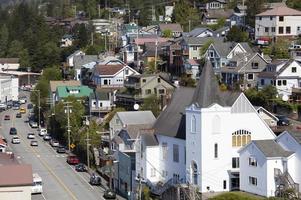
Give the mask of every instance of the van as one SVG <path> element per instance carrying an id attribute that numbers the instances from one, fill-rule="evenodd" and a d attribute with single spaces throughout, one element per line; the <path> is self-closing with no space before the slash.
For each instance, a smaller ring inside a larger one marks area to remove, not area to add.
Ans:
<path id="1" fill-rule="evenodd" d="M 36 194 L 41 193 L 43 192 L 42 183 L 42 178 L 36 173 L 34 173 L 33 176 L 33 184 L 31 192 L 31 194 Z"/>

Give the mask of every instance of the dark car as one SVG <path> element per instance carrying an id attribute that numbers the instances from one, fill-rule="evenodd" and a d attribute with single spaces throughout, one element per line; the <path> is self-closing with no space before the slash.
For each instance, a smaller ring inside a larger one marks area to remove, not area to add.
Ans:
<path id="1" fill-rule="evenodd" d="M 288 126 L 290 124 L 289 120 L 286 116 L 280 115 L 275 117 L 279 118 L 278 119 L 277 125 L 280 126 Z"/>
<path id="2" fill-rule="evenodd" d="M 79 158 L 75 155 L 69 155 L 67 158 L 67 163 L 71 165 L 75 165 L 80 163 Z"/>
<path id="3" fill-rule="evenodd" d="M 11 101 L 7 102 L 7 109 L 8 109 L 12 108 L 13 104 L 13 103 L 14 102 Z"/>
<path id="4" fill-rule="evenodd" d="M 4 120 L 10 120 L 10 115 L 5 115 L 4 118 Z"/>
<path id="5" fill-rule="evenodd" d="M 22 117 L 21 113 L 17 113 L 16 116 L 16 118 L 21 118 Z"/>
<path id="6" fill-rule="evenodd" d="M 17 135 L 17 129 L 13 127 L 11 127 L 9 133 L 11 135 Z"/>
<path id="7" fill-rule="evenodd" d="M 86 166 L 82 163 L 80 163 L 75 166 L 75 170 L 79 172 L 86 172 L 87 170 Z"/>
<path id="8" fill-rule="evenodd" d="M 90 184 L 93 185 L 101 185 L 101 180 L 100 176 L 96 175 L 93 173 L 90 178 Z"/>
<path id="9" fill-rule="evenodd" d="M 116 199 L 116 194 L 113 190 L 109 189 L 107 189 L 104 193 L 103 197 L 106 199 Z"/>
<path id="10" fill-rule="evenodd" d="M 66 150 L 64 146 L 61 146 L 57 147 L 56 151 L 58 152 L 56 153 L 66 153 Z"/>
<path id="11" fill-rule="evenodd" d="M 33 108 L 33 105 L 32 104 L 28 104 L 27 107 L 28 110 Z"/>

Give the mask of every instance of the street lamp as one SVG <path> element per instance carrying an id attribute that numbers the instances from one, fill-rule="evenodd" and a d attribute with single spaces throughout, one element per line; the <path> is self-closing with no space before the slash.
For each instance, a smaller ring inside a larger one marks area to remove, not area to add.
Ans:
<path id="1" fill-rule="evenodd" d="M 34 90 L 31 90 L 31 92 L 38 92 L 38 125 L 40 129 L 40 112 L 41 108 L 40 103 L 40 90 L 36 89 L 32 89 Z"/>

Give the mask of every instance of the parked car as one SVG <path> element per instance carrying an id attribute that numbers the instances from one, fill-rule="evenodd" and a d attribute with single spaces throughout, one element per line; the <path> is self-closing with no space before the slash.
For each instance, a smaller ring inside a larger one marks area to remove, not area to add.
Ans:
<path id="1" fill-rule="evenodd" d="M 13 102 L 12 101 L 8 101 L 7 104 L 7 109 L 8 109 L 12 108 L 13 104 Z"/>
<path id="2" fill-rule="evenodd" d="M 22 115 L 23 114 L 26 113 L 26 109 L 22 107 L 21 107 L 19 111 Z"/>
<path id="3" fill-rule="evenodd" d="M 47 141 L 51 140 L 51 136 L 49 134 L 46 134 L 46 136 L 45 134 L 43 138 L 46 142 Z"/>
<path id="4" fill-rule="evenodd" d="M 19 98 L 19 103 L 21 104 L 25 104 L 27 101 L 27 97 L 25 96 Z"/>
<path id="5" fill-rule="evenodd" d="M 78 157 L 75 155 L 68 155 L 67 159 L 67 163 L 73 165 L 79 164 L 79 162 L 80 162 Z"/>
<path id="6" fill-rule="evenodd" d="M 43 128 L 42 127 L 39 133 L 39 136 L 43 136 L 47 134 L 47 129 Z"/>
<path id="7" fill-rule="evenodd" d="M 52 147 L 58 147 L 59 146 L 59 142 L 57 140 L 51 139 L 50 142 L 49 142 Z"/>
<path id="8" fill-rule="evenodd" d="M 30 127 L 33 128 L 38 128 L 38 123 L 32 120 L 30 120 L 29 123 Z"/>
<path id="9" fill-rule="evenodd" d="M 7 109 L 7 105 L 3 103 L 0 103 L 0 110 L 6 110 Z"/>
<path id="10" fill-rule="evenodd" d="M 12 141 L 10 141 L 14 144 L 19 144 L 20 142 L 20 138 L 17 136 L 13 136 Z"/>
<path id="11" fill-rule="evenodd" d="M 57 151 L 56 149 L 57 153 L 66 153 L 66 151 L 65 147 L 61 146 L 57 147 Z"/>
<path id="12" fill-rule="evenodd" d="M 5 115 L 4 118 L 4 120 L 10 120 L 10 115 Z"/>
<path id="13" fill-rule="evenodd" d="M 19 110 L 20 108 L 20 104 L 18 103 L 14 103 L 12 108 L 14 109 L 12 110 Z"/>
<path id="14" fill-rule="evenodd" d="M 22 117 L 21 113 L 18 112 L 16 115 L 16 118 L 21 118 Z"/>
<path id="15" fill-rule="evenodd" d="M 15 127 L 11 127 L 9 133 L 11 135 L 17 135 L 17 129 Z"/>
<path id="16" fill-rule="evenodd" d="M 75 166 L 75 170 L 78 172 L 86 172 L 87 170 L 86 166 L 82 163 L 80 163 Z"/>
<path id="17" fill-rule="evenodd" d="M 109 189 L 105 190 L 105 191 L 103 195 L 104 198 L 107 199 L 116 199 L 116 194 L 113 190 Z"/>
<path id="18" fill-rule="evenodd" d="M 28 139 L 35 139 L 35 134 L 33 133 L 28 133 L 27 136 Z"/>
<path id="19" fill-rule="evenodd" d="M 290 124 L 289 120 L 286 116 L 282 115 L 276 116 L 278 119 L 277 125 L 280 126 L 288 126 Z"/>
<path id="20" fill-rule="evenodd" d="M 101 185 L 101 180 L 100 176 L 96 175 L 93 173 L 90 178 L 90 184 L 93 185 Z"/>
<path id="21" fill-rule="evenodd" d="M 34 140 L 35 141 L 31 141 L 30 144 L 32 146 L 38 146 L 38 141 Z"/>
<path id="22" fill-rule="evenodd" d="M 27 106 L 28 111 L 29 110 L 33 108 L 33 105 L 29 103 Z"/>

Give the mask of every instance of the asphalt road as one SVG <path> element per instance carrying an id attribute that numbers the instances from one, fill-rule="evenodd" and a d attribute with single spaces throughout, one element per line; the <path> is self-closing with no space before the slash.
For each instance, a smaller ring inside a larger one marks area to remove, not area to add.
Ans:
<path id="1" fill-rule="evenodd" d="M 16 158 L 22 163 L 31 164 L 34 172 L 39 174 L 43 181 L 43 193 L 41 194 L 31 196 L 33 200 L 69 200 L 67 199 L 76 200 L 89 200 L 104 199 L 102 196 L 105 188 L 98 186 L 91 186 L 88 181 L 90 176 L 86 173 L 79 173 L 74 170 L 74 166 L 71 166 L 66 163 L 66 154 L 57 154 L 53 148 L 39 136 L 37 129 L 33 129 L 25 122 L 27 118 L 28 112 L 22 115 L 22 118 L 16 118 L 15 116 L 18 111 L 10 110 L 0 113 L 1 121 L 1 134 L 7 139 L 9 147 L 11 148 Z M 9 130 L 12 126 L 16 127 L 19 136 L 21 140 L 21 144 L 12 144 L 11 141 L 12 136 L 9 134 Z M 27 140 L 27 133 L 34 132 L 36 136 L 36 140 L 38 141 L 38 147 L 31 147 L 29 138 Z M 3 121 L 4 117 L 7 113 L 11 116 L 11 120 Z"/>

